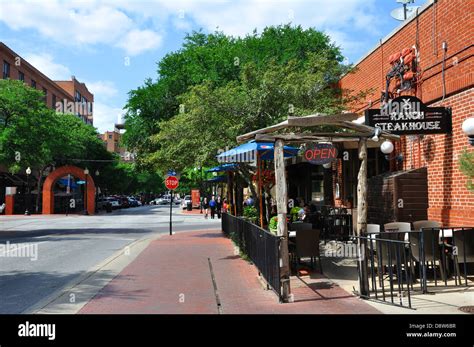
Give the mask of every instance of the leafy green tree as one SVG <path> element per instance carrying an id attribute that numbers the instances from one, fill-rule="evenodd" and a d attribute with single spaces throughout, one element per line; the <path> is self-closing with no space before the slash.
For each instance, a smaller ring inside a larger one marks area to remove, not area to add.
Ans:
<path id="1" fill-rule="evenodd" d="M 462 173 L 468 178 L 466 186 L 469 191 L 474 192 L 474 185 L 473 181 L 474 177 L 474 152 L 469 152 L 466 150 L 464 150 L 461 155 L 459 159 L 459 166 Z"/>
<path id="2" fill-rule="evenodd" d="M 302 109 L 306 107 L 313 110 L 315 105 L 307 105 L 306 101 L 316 94 L 332 93 L 329 87 L 348 69 L 341 64 L 343 58 L 339 50 L 324 33 L 311 29 L 303 30 L 300 26 L 283 25 L 266 28 L 260 35 L 255 31 L 243 38 L 234 38 L 219 32 L 208 34 L 196 32 L 186 36 L 182 49 L 167 55 L 158 63 L 158 81 L 147 80 L 144 86 L 131 91 L 127 105 L 125 143 L 129 149 L 137 151 L 137 165 L 150 168 L 159 163 L 160 170 L 169 165 L 176 165 L 176 150 L 165 145 L 161 142 L 165 135 L 170 135 L 169 141 L 202 133 L 201 139 L 220 142 L 228 144 L 233 141 L 235 133 L 241 129 L 234 126 L 227 132 L 221 118 L 207 116 L 223 108 L 227 111 L 225 117 L 237 118 L 250 129 L 268 124 L 272 120 L 288 114 L 288 100 Z M 219 103 L 212 110 L 200 113 L 205 122 L 220 126 L 214 134 L 209 133 L 217 129 L 211 126 L 205 133 L 200 132 L 203 127 L 184 126 L 189 120 L 181 114 L 197 113 L 198 98 L 204 94 L 209 97 L 203 103 Z M 208 158 L 203 153 L 209 146 L 196 146 L 194 140 L 191 149 L 202 148 L 196 159 L 189 165 L 204 164 Z M 309 69 L 315 81 L 306 78 L 306 84 L 301 84 L 299 73 Z M 294 82 L 292 87 L 281 90 L 278 83 L 282 79 Z M 327 109 L 327 97 L 321 101 L 321 110 Z M 167 126 L 167 133 L 161 133 L 162 128 Z M 161 151 L 169 151 L 166 157 Z M 191 143 L 184 138 L 183 143 Z M 213 142 L 212 151 L 217 146 Z"/>

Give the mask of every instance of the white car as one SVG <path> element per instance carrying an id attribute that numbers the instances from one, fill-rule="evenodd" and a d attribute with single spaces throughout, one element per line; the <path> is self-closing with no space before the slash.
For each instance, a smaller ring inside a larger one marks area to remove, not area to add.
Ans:
<path id="1" fill-rule="evenodd" d="M 188 203 L 192 203 L 192 200 L 190 195 L 186 195 L 181 201 L 181 205 L 182 209 L 186 209 Z"/>
<path id="2" fill-rule="evenodd" d="M 163 197 L 155 199 L 154 202 L 155 200 L 155 205 L 169 205 L 170 203 L 170 198 L 167 196 L 163 196 Z"/>

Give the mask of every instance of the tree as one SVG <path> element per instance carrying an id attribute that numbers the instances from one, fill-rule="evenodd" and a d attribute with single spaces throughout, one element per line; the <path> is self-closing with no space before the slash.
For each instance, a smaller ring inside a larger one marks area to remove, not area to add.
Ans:
<path id="1" fill-rule="evenodd" d="M 139 166 L 151 168 L 158 164 L 159 169 L 186 162 L 187 155 L 183 153 L 184 145 L 191 146 L 187 151 L 199 150 L 198 154 L 190 165 L 204 165 L 209 158 L 204 152 L 214 151 L 221 143 L 230 144 L 235 141 L 235 134 L 243 129 L 232 118 L 245 125 L 244 129 L 255 129 L 288 114 L 289 100 L 301 113 L 305 108 L 327 110 L 329 105 L 333 106 L 334 99 L 329 102 L 327 97 L 318 105 L 316 101 L 308 105 L 308 100 L 315 96 L 319 97 L 326 93 L 335 96 L 335 81 L 348 69 L 341 64 L 343 58 L 338 48 L 331 43 L 328 36 L 311 28 L 304 30 L 298 26 L 283 25 L 264 29 L 261 34 L 253 33 L 243 38 L 234 38 L 219 32 L 208 34 L 196 32 L 186 36 L 182 49 L 167 55 L 158 63 L 158 78 L 156 82 L 147 79 L 144 86 L 130 92 L 127 105 L 125 145 L 136 152 Z M 312 75 L 302 84 L 300 78 L 302 72 L 308 72 Z M 178 146 L 167 146 L 176 139 L 183 142 Z M 202 100 L 206 107 L 216 105 L 208 110 L 197 104 Z M 217 112 L 225 111 L 225 116 L 219 118 Z M 283 80 L 288 84 L 284 89 L 280 87 Z M 197 143 L 196 138 L 203 139 Z"/>
<path id="2" fill-rule="evenodd" d="M 459 166 L 462 173 L 467 177 L 467 181 L 466 186 L 469 191 L 474 192 L 474 185 L 473 181 L 474 177 L 474 152 L 469 152 L 465 149 L 462 153 L 459 159 Z"/>

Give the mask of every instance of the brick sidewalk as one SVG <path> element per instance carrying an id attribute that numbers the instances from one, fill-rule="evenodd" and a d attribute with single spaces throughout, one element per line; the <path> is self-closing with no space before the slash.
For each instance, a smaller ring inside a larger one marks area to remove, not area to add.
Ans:
<path id="1" fill-rule="evenodd" d="M 275 294 L 271 291 L 264 290 L 258 278 L 255 267 L 234 254 L 233 244 L 218 231 L 180 232 L 172 236 L 164 236 L 154 241 L 129 265 L 88 303 L 82 309 L 80 313 L 201 313 L 217 314 L 218 310 L 208 259 L 211 261 L 221 305 L 221 313 L 314 313 L 318 314 L 337 313 L 352 313 L 356 314 L 379 313 L 374 308 L 348 293 L 322 276 L 308 285 L 298 280 L 292 282 L 292 291 L 295 296 L 295 303 L 280 304 Z"/>

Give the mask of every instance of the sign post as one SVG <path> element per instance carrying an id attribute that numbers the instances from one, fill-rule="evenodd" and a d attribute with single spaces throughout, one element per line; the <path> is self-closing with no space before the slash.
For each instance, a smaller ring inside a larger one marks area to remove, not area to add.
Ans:
<path id="1" fill-rule="evenodd" d="M 166 188 L 170 190 L 170 222 L 169 227 L 170 225 L 169 231 L 169 235 L 172 235 L 172 215 L 173 195 L 173 190 L 175 190 L 179 185 L 179 181 L 177 177 L 175 176 L 168 176 L 165 180 L 165 184 Z"/>

